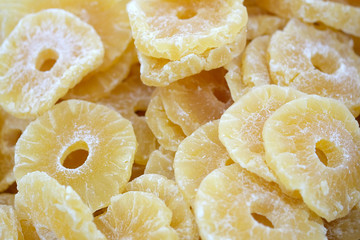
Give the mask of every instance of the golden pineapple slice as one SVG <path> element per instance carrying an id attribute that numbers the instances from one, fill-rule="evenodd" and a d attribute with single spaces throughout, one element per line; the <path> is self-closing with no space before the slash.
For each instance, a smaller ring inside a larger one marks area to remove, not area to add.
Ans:
<path id="1" fill-rule="evenodd" d="M 190 205 L 186 202 L 183 196 L 175 182 L 166 178 L 166 177 L 156 174 L 145 174 L 135 179 L 127 184 L 126 189 L 128 191 L 139 191 L 151 193 L 163 200 L 166 205 L 172 212 L 172 217 L 170 225 L 177 232 L 179 239 L 198 240 L 199 236 L 194 216 L 190 209 Z"/>
<path id="2" fill-rule="evenodd" d="M 290 86 L 309 94 L 316 94 L 325 97 L 330 97 L 339 100 L 345 104 L 356 117 L 360 112 L 360 57 L 354 53 L 351 39 L 340 33 L 328 29 L 320 30 L 313 26 L 307 25 L 298 20 L 292 19 L 287 25 L 283 31 L 279 31 L 272 36 L 268 50 L 270 62 L 270 72 L 272 80 L 277 84 Z"/>
<path id="3" fill-rule="evenodd" d="M 34 14 L 30 14 L 23 18 L 12 32 L 0 47 L 0 103 L 4 109 L 17 117 L 24 118 L 29 118 L 37 116 L 43 113 L 52 107 L 56 102 L 62 96 L 88 73 L 98 67 L 102 62 L 104 50 L 101 40 L 93 28 L 72 14 L 59 9 L 49 9 Z"/>
<path id="4" fill-rule="evenodd" d="M 273 85 L 266 85 L 254 88 L 244 95 L 229 108 L 225 112 L 220 119 L 219 128 L 219 137 L 229 153 L 230 157 L 244 168 L 262 177 L 268 181 L 278 182 L 275 176 L 266 164 L 265 159 L 265 153 L 262 135 L 263 127 L 266 120 L 280 107 L 286 103 L 305 95 L 295 89 Z"/>
<path id="5" fill-rule="evenodd" d="M 210 49 L 201 54 L 190 54 L 181 58 L 181 59 L 172 61 L 167 59 L 150 57 L 138 52 L 139 60 L 141 64 L 141 77 L 143 82 L 148 85 L 155 86 L 166 86 L 173 82 L 183 78 L 197 74 L 204 70 L 208 71 L 217 68 L 221 67 L 230 62 L 231 60 L 242 52 L 246 43 L 246 28 L 243 28 L 237 36 L 234 42 L 216 48 Z"/>
<path id="6" fill-rule="evenodd" d="M 284 188 L 291 191 L 298 191 L 309 208 L 328 221 L 345 216 L 360 201 L 360 166 L 359 162 L 360 154 L 360 131 L 358 123 L 345 106 L 341 103 L 332 99 L 311 95 L 294 100 L 278 108 L 265 122 L 263 130 L 263 137 L 267 164 L 277 177 Z"/>
<path id="7" fill-rule="evenodd" d="M 186 136 L 189 135 L 202 125 L 212 120 L 218 119 L 223 113 L 232 103 L 230 92 L 227 84 L 224 78 L 225 72 L 223 68 L 218 69 L 207 72 L 203 72 L 197 75 L 192 76 L 173 83 L 166 87 L 159 90 L 162 101 L 167 115 L 170 120 L 181 127 Z"/>
<path id="8" fill-rule="evenodd" d="M 172 151 L 176 151 L 180 143 L 186 136 L 180 126 L 172 122 L 168 117 L 165 111 L 163 103 L 159 94 L 159 90 L 155 91 L 149 104 L 147 110 L 145 114 L 147 124 L 157 139 L 159 143 L 164 149 Z"/>
<path id="9" fill-rule="evenodd" d="M 104 233 L 108 240 L 129 239 L 138 240 L 147 239 L 151 240 L 160 239 L 178 239 L 178 236 L 175 230 L 170 227 L 170 225 L 172 214 L 171 210 L 166 206 L 164 202 L 153 194 L 142 192 L 138 192 L 134 191 L 115 196 L 111 198 L 111 203 L 105 214 L 100 215 L 95 218 L 95 222 L 99 230 Z"/>
<path id="10" fill-rule="evenodd" d="M 102 233 L 98 230 L 93 222 L 93 217 L 91 211 L 82 201 L 78 194 L 69 186 L 60 185 L 56 180 L 45 173 L 36 171 L 28 174 L 18 181 L 18 187 L 19 191 L 15 198 L 15 205 L 19 221 L 30 221 L 36 229 L 37 233 L 41 239 L 50 239 L 50 236 L 56 239 L 78 240 L 83 239 L 106 239 Z"/>
<path id="11" fill-rule="evenodd" d="M 19 221 L 18 220 L 15 212 L 13 206 L 0 205 L 0 239 L 8 240 L 23 240 L 24 238 Z"/>
<path id="12" fill-rule="evenodd" d="M 23 235 L 25 240 L 41 240 L 38 234 L 37 233 L 35 228 L 31 222 L 32 221 L 26 220 L 21 220 L 20 223 Z M 51 239 L 50 237 L 49 239 Z"/>
<path id="13" fill-rule="evenodd" d="M 208 123 L 202 126 L 191 135 L 183 140 L 176 153 L 174 161 L 174 170 L 176 182 L 185 198 L 193 208 L 194 204 L 194 200 L 199 186 L 203 179 L 211 172 L 216 169 L 233 163 L 225 147 L 223 146 L 218 137 L 218 131 L 219 119 Z"/>
<path id="14" fill-rule="evenodd" d="M 14 202 L 15 194 L 7 193 L 0 193 L 0 205 L 14 205 Z"/>
<path id="15" fill-rule="evenodd" d="M 150 154 L 157 148 L 157 141 L 147 124 L 144 116 L 150 101 L 154 88 L 144 85 L 140 79 L 140 66 L 137 64 L 131 68 L 131 74 L 111 92 L 109 96 L 98 101 L 100 103 L 116 110 L 124 117 L 132 122 L 135 134 L 138 141 L 138 147 L 135 156 L 135 163 L 137 164 L 146 165 Z"/>
<path id="16" fill-rule="evenodd" d="M 216 48 L 235 41 L 236 36 L 245 26 L 247 22 L 247 12 L 241 0 L 218 0 L 178 1 L 156 0 L 133 0 L 127 6 L 132 31 L 136 46 L 139 51 L 145 55 L 157 58 L 164 58 L 170 60 L 178 60 L 190 54 L 201 54 L 209 49 Z"/>
<path id="17" fill-rule="evenodd" d="M 282 193 L 277 184 L 268 182 L 254 174 L 242 169 L 237 163 L 216 170 L 209 174 L 202 182 L 196 196 L 194 211 L 202 240 L 213 239 L 327 239 L 325 235 L 326 231 L 320 218 L 311 212 L 301 200 L 293 199 Z"/>
<path id="18" fill-rule="evenodd" d="M 78 100 L 68 100 L 60 103 L 30 124 L 18 141 L 15 151 L 15 166 L 14 170 L 17 181 L 21 179 L 25 174 L 35 171 L 44 171 L 57 180 L 61 184 L 70 186 L 74 189 L 93 212 L 110 204 L 110 198 L 123 190 L 131 174 L 131 169 L 137 144 L 131 123 L 115 111 L 101 105 Z"/>
<path id="19" fill-rule="evenodd" d="M 157 150 L 156 150 L 151 153 L 144 172 L 146 174 L 159 174 L 164 176 L 168 178 L 168 179 L 175 180 L 173 165 L 175 155 L 175 151 L 169 151 L 160 146 L 161 147 Z"/>

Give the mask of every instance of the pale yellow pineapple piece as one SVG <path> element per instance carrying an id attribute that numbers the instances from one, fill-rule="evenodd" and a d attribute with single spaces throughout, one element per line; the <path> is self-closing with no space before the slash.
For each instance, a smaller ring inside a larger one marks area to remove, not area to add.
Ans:
<path id="1" fill-rule="evenodd" d="M 24 238 L 19 221 L 18 220 L 14 209 L 13 206 L 0 205 L 0 239 L 4 239 L 5 240 L 9 239 L 14 240 L 23 240 Z"/>
<path id="2" fill-rule="evenodd" d="M 230 63 L 226 64 L 224 67 L 227 71 L 226 75 L 225 73 L 225 78 L 230 90 L 231 96 L 234 101 L 236 101 L 250 89 L 244 84 L 243 79 L 243 74 L 241 70 L 242 58 L 242 54 L 233 59 Z"/>
<path id="3" fill-rule="evenodd" d="M 175 153 L 176 152 L 167 150 L 160 146 L 161 147 L 157 150 L 156 150 L 151 153 L 144 172 L 146 174 L 159 174 L 164 176 L 168 178 L 168 179 L 175 180 L 173 164 L 174 162 Z"/>
<path id="4" fill-rule="evenodd" d="M 131 169 L 137 144 L 131 123 L 115 111 L 104 106 L 79 100 L 68 100 L 60 103 L 30 124 L 18 141 L 15 151 L 15 176 L 18 181 L 29 172 L 38 171 L 44 171 L 57 180 L 61 184 L 70 186 L 74 189 L 93 212 L 110 204 L 110 198 L 123 190 L 131 174 Z"/>
<path id="5" fill-rule="evenodd" d="M 325 97 L 330 97 L 339 100 L 345 104 L 356 117 L 360 112 L 360 57 L 354 53 L 351 39 L 343 34 L 328 29 L 320 30 L 313 26 L 302 23 L 298 20 L 292 19 L 287 25 L 283 31 L 279 31 L 272 36 L 268 49 L 269 59 L 269 67 L 271 78 L 276 84 L 290 86 L 309 94 L 316 94 Z"/>
<path id="6" fill-rule="evenodd" d="M 263 128 L 263 137 L 267 164 L 277 177 L 284 188 L 290 191 L 298 191 L 309 208 L 317 214 L 329 221 L 345 216 L 360 201 L 360 165 L 359 161 L 360 153 L 360 131 L 358 123 L 350 112 L 341 102 L 328 98 L 311 95 L 294 100 L 278 108 L 266 121 Z"/>
<path id="7" fill-rule="evenodd" d="M 200 233 L 202 239 L 302 239 L 326 239 L 326 231 L 320 218 L 311 212 L 301 200 L 293 199 L 282 193 L 277 184 L 268 182 L 254 174 L 243 169 L 237 164 L 233 164 L 216 170 L 209 174 L 202 182 L 196 195 L 195 206 L 194 210 Z"/>
<path id="8" fill-rule="evenodd" d="M 0 205 L 14 205 L 14 202 L 15 194 L 7 193 L 0 193 Z"/>
<path id="9" fill-rule="evenodd" d="M 35 228 L 37 233 L 41 239 L 51 239 L 50 237 L 57 239 L 78 240 L 97 239 L 105 240 L 104 235 L 98 230 L 93 222 L 93 217 L 91 211 L 82 201 L 78 194 L 69 186 L 60 185 L 56 180 L 45 173 L 36 171 L 28 174 L 18 181 L 18 187 L 19 191 L 15 198 L 15 205 L 19 221 L 30 221 Z"/>
<path id="10" fill-rule="evenodd" d="M 226 148 L 231 158 L 238 163 L 244 168 L 262 177 L 268 181 L 278 182 L 274 173 L 270 170 L 265 161 L 265 152 L 262 134 L 264 123 L 277 109 L 286 103 L 305 95 L 295 89 L 273 85 L 264 85 L 253 89 L 243 96 L 224 112 L 220 120 L 219 127 L 219 138 Z"/>
<path id="11" fill-rule="evenodd" d="M 172 212 L 172 217 L 170 225 L 177 232 L 179 239 L 191 239 L 195 240 L 199 239 L 199 236 L 194 216 L 190 209 L 190 205 L 186 202 L 176 183 L 172 180 L 170 180 L 163 176 L 156 174 L 145 174 L 137 178 L 127 184 L 126 189 L 128 191 L 139 191 L 151 193 L 163 200 L 166 205 Z"/>
<path id="12" fill-rule="evenodd" d="M 24 118 L 30 118 L 38 116 L 49 109 L 71 88 L 82 79 L 85 75 L 99 66 L 102 62 L 104 51 L 102 43 L 99 37 L 94 29 L 74 15 L 65 11 L 58 9 L 49 9 L 34 14 L 30 14 L 24 17 L 0 47 L 0 104 L 7 111 L 17 117 Z"/>
<path id="13" fill-rule="evenodd" d="M 216 169 L 233 163 L 225 147 L 223 146 L 218 137 L 218 129 L 219 119 L 208 123 L 202 126 L 191 135 L 184 139 L 180 145 L 174 159 L 174 169 L 176 182 L 185 198 L 193 208 L 196 193 L 202 180 L 211 172 Z"/>
<path id="14" fill-rule="evenodd" d="M 166 206 L 164 202 L 153 194 L 134 191 L 136 192 L 127 192 L 123 194 L 112 197 L 110 206 L 108 208 L 106 213 L 95 218 L 95 222 L 98 228 L 104 233 L 108 240 L 129 239 L 137 240 L 147 239 L 151 240 L 164 239 L 178 239 L 177 233 L 170 225 L 172 214 L 171 210 Z"/>
<path id="15" fill-rule="evenodd" d="M 190 54 L 201 54 L 210 49 L 219 47 L 234 42 L 237 34 L 244 28 L 247 22 L 247 12 L 241 0 L 218 0 L 178 1 L 154 0 L 133 0 L 127 6 L 132 31 L 137 49 L 146 56 L 171 60 L 178 60 Z"/>

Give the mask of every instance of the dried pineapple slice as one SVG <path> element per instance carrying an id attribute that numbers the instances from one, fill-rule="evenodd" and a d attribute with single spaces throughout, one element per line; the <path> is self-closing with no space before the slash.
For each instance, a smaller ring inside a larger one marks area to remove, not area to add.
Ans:
<path id="1" fill-rule="evenodd" d="M 108 208 L 106 213 L 95 218 L 95 222 L 98 228 L 104 233 L 108 240 L 127 239 L 139 240 L 144 239 L 154 240 L 157 239 L 178 239 L 176 231 L 170 227 L 170 225 L 172 214 L 171 210 L 167 207 L 163 201 L 151 193 L 136 192 L 127 192 L 123 194 L 112 197 L 110 206 Z"/>
<path id="2" fill-rule="evenodd" d="M 243 169 L 237 164 L 233 164 L 216 170 L 209 174 L 202 182 L 196 195 L 195 206 L 194 210 L 200 233 L 202 239 L 309 239 L 326 239 L 326 230 L 323 225 L 321 219 L 307 209 L 307 207 L 299 200 L 293 199 L 282 193 L 276 184 L 267 182 L 258 176 Z"/>
<path id="3" fill-rule="evenodd" d="M 139 60 L 141 64 L 141 79 L 145 84 L 153 86 L 166 86 L 173 82 L 183 78 L 197 74 L 204 70 L 208 71 L 217 68 L 221 67 L 230 62 L 231 60 L 242 52 L 246 43 L 246 28 L 243 28 L 237 36 L 234 42 L 212 49 L 210 49 L 201 54 L 190 54 L 183 57 L 181 59 L 172 61 L 167 59 L 150 57 L 138 52 Z"/>
<path id="4" fill-rule="evenodd" d="M 191 135 L 183 140 L 178 149 L 175 156 L 174 163 L 175 180 L 179 187 L 185 198 L 193 208 L 196 193 L 201 182 L 209 173 L 216 169 L 233 163 L 225 147 L 223 146 L 218 137 L 218 131 L 219 119 L 208 123 L 202 126 Z"/>
<path id="5" fill-rule="evenodd" d="M 243 79 L 243 74 L 241 70 L 242 58 L 242 54 L 233 59 L 230 63 L 226 64 L 224 67 L 227 71 L 226 75 L 225 73 L 225 78 L 230 90 L 231 96 L 234 101 L 236 101 L 250 89 L 244 84 Z"/>
<path id="6" fill-rule="evenodd" d="M 93 212 L 110 204 L 110 198 L 122 191 L 130 177 L 136 146 L 136 140 L 131 123 L 115 111 L 99 104 L 95 104 L 79 100 L 68 100 L 60 103 L 30 124 L 18 141 L 15 151 L 15 166 L 14 171 L 17 181 L 29 172 L 38 171 L 44 171 L 64 185 L 70 185 L 80 196 Z"/>
<path id="7" fill-rule="evenodd" d="M 232 103 L 231 95 L 227 84 L 224 78 L 225 73 L 224 69 L 220 68 L 208 72 L 204 72 L 175 82 L 168 86 L 159 90 L 166 114 L 170 120 L 181 127 L 186 136 L 189 135 L 202 125 L 212 120 L 219 119 L 223 113 Z"/>
<path id="8" fill-rule="evenodd" d="M 144 172 L 146 174 L 159 174 L 164 176 L 168 178 L 168 179 L 175 180 L 173 165 L 175 155 L 175 151 L 169 151 L 160 146 L 161 147 L 157 150 L 156 150 L 151 153 Z"/>
<path id="9" fill-rule="evenodd" d="M 342 34 L 329 29 L 319 30 L 312 26 L 302 23 L 298 20 L 293 19 L 287 25 L 285 29 L 274 34 L 271 39 L 268 50 L 270 62 L 269 67 L 272 80 L 277 84 L 282 85 L 287 85 L 309 94 L 316 94 L 325 97 L 330 97 L 339 100 L 345 104 L 356 117 L 360 112 L 360 57 L 354 53 L 351 39 Z"/>
<path id="10" fill-rule="evenodd" d="M 24 238 L 19 221 L 18 220 L 15 212 L 13 206 L 0 205 L 0 239 L 8 240 L 23 240 Z"/>
<path id="11" fill-rule="evenodd" d="M 284 104 L 305 95 L 295 89 L 271 85 L 266 85 L 252 89 L 229 108 L 225 112 L 220 119 L 219 128 L 219 138 L 226 148 L 233 160 L 238 163 L 244 168 L 262 177 L 268 181 L 278 182 L 275 175 L 266 164 L 265 159 L 265 153 L 262 136 L 263 127 L 266 120 L 280 107 Z"/>
<path id="12" fill-rule="evenodd" d="M 345 216 L 355 205 L 360 199 L 360 165 L 359 161 L 360 153 L 360 131 L 358 123 L 345 106 L 341 103 L 332 99 L 311 95 L 294 100 L 282 106 L 273 113 L 264 124 L 263 137 L 267 164 L 276 175 L 282 186 L 291 191 L 298 191 L 309 208 L 328 221 Z"/>
<path id="13" fill-rule="evenodd" d="M 137 64 L 131 68 L 131 72 L 129 76 L 113 90 L 109 96 L 97 102 L 100 103 L 116 110 L 124 117 L 132 122 L 135 134 L 138 141 L 138 147 L 135 156 L 135 163 L 137 164 L 146 165 L 150 154 L 157 148 L 157 141 L 147 124 L 144 116 L 150 101 L 154 88 L 144 85 L 140 79 L 140 66 Z"/>
<path id="14" fill-rule="evenodd" d="M 236 36 L 245 26 L 247 22 L 247 14 L 246 9 L 243 5 L 242 0 L 218 0 L 178 1 L 154 0 L 133 0 L 127 6 L 132 31 L 137 49 L 146 56 L 171 60 L 178 60 L 190 54 L 201 54 L 210 49 L 219 47 L 234 42 Z"/>
<path id="15" fill-rule="evenodd" d="M 190 209 L 190 205 L 187 204 L 183 196 L 175 182 L 166 178 L 166 177 L 156 174 L 145 174 L 135 179 L 127 184 L 126 189 L 128 191 L 139 191 L 151 193 L 163 200 L 166 205 L 172 212 L 172 217 L 170 225 L 177 232 L 179 239 L 191 239 L 195 240 L 199 239 L 199 236 L 194 216 Z"/>
<path id="16" fill-rule="evenodd" d="M 37 116 L 43 113 L 52 107 L 56 102 L 62 96 L 88 73 L 100 65 L 102 61 L 104 51 L 102 43 L 99 37 L 93 28 L 72 14 L 59 9 L 49 9 L 34 14 L 30 14 L 23 18 L 12 32 L 0 47 L 0 103 L 4 109 L 19 118 L 29 118 Z"/>
<path id="17" fill-rule="evenodd" d="M 157 139 L 159 143 L 164 149 L 172 151 L 176 151 L 180 143 L 186 136 L 180 126 L 172 122 L 168 117 L 165 111 L 163 103 L 159 94 L 159 90 L 155 90 L 155 91 L 149 104 L 147 110 L 145 114 L 147 124 Z"/>
<path id="18" fill-rule="evenodd" d="M 49 176 L 45 173 L 36 171 L 28 174 L 18 181 L 18 187 L 19 191 L 15 198 L 15 205 L 19 221 L 30 221 L 36 229 L 37 233 L 41 239 L 65 239 L 69 240 L 92 239 L 106 239 L 102 233 L 98 230 L 93 222 L 93 216 L 89 209 L 81 200 L 78 194 L 69 186 L 62 186 L 54 179 Z"/>
<path id="19" fill-rule="evenodd" d="M 0 193 L 0 205 L 14 205 L 14 202 L 15 194 L 7 193 Z"/>

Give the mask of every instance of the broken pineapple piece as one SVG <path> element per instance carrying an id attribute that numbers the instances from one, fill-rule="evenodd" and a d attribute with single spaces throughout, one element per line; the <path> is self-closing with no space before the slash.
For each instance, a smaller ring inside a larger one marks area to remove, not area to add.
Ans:
<path id="1" fill-rule="evenodd" d="M 159 174 L 164 176 L 168 178 L 169 179 L 173 180 L 175 179 L 173 166 L 175 154 L 175 153 L 176 152 L 167 150 L 160 146 L 158 150 L 153 151 L 150 155 L 144 172 L 146 174 Z"/>

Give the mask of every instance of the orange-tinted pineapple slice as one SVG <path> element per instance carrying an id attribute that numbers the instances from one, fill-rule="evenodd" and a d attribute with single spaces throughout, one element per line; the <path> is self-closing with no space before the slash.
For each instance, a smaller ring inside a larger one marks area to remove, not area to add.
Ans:
<path id="1" fill-rule="evenodd" d="M 360 165 L 359 161 L 360 153 L 360 131 L 358 123 L 346 107 L 338 101 L 332 99 L 311 95 L 294 100 L 282 106 L 272 114 L 264 124 L 263 137 L 267 164 L 275 174 L 283 186 L 290 191 L 298 191 L 309 208 L 328 221 L 345 216 L 360 201 Z"/>
<path id="2" fill-rule="evenodd" d="M 151 193 L 139 192 L 133 191 L 135 192 L 127 192 L 123 194 L 112 197 L 110 206 L 108 208 L 106 213 L 95 218 L 95 222 L 97 226 L 104 234 L 108 240 L 127 239 L 139 240 L 146 239 L 152 240 L 159 239 L 178 239 L 177 233 L 170 225 L 172 214 L 171 210 L 167 207 L 163 201 Z"/>
<path id="3" fill-rule="evenodd" d="M 172 217 L 170 225 L 177 233 L 180 239 L 194 240 L 199 238 L 198 232 L 194 216 L 190 209 L 190 205 L 186 202 L 176 183 L 172 180 L 170 180 L 163 176 L 156 174 L 145 174 L 135 179 L 127 184 L 126 189 L 128 191 L 139 191 L 151 193 L 163 200 L 166 205 L 172 212 Z"/>
<path id="4" fill-rule="evenodd" d="M 23 240 L 24 238 L 19 221 L 18 220 L 15 212 L 13 206 L 0 205 L 0 239 L 4 239 L 5 240 L 9 239 L 14 240 Z"/>
<path id="5" fill-rule="evenodd" d="M 38 171 L 44 171 L 64 185 L 70 185 L 80 196 L 93 212 L 110 204 L 110 198 L 123 190 L 131 174 L 131 169 L 137 144 L 131 123 L 115 111 L 99 104 L 95 104 L 79 100 L 68 100 L 60 103 L 30 124 L 18 141 L 15 152 L 15 166 L 14 170 L 17 181 L 29 172 Z"/>
<path id="6" fill-rule="evenodd" d="M 247 22 L 247 12 L 241 0 L 218 0 L 178 1 L 154 0 L 134 0 L 129 3 L 127 7 L 132 31 L 136 46 L 139 51 L 145 55 L 157 58 L 163 58 L 171 60 L 178 60 L 187 55 L 192 54 L 200 54 L 211 48 L 216 48 L 234 42 L 236 36 L 245 26 Z"/>
<path id="7" fill-rule="evenodd" d="M 52 107 L 56 102 L 62 96 L 88 73 L 98 67 L 102 62 L 104 50 L 101 40 L 93 28 L 74 15 L 65 11 L 58 9 L 49 9 L 34 14 L 30 14 L 23 18 L 12 32 L 0 47 L 0 103 L 5 110 L 18 117 L 23 118 L 29 118 L 37 116 L 43 113 Z"/>
<path id="8" fill-rule="evenodd" d="M 56 239 L 78 240 L 79 239 L 93 239 L 104 240 L 106 239 L 100 231 L 98 230 L 93 222 L 93 217 L 91 211 L 82 201 L 78 194 L 69 186 L 60 185 L 57 181 L 49 176 L 45 173 L 36 171 L 28 174 L 18 181 L 18 187 L 19 191 L 15 198 L 15 205 L 19 221 L 30 221 L 35 228 L 37 233 L 41 239 L 51 239 L 50 236 Z"/>
<path id="9" fill-rule="evenodd" d="M 144 172 L 146 174 L 159 174 L 173 180 L 175 179 L 173 165 L 175 155 L 175 151 L 169 151 L 160 146 L 161 147 L 157 150 L 156 150 L 151 153 Z"/>
<path id="10" fill-rule="evenodd" d="M 196 195 L 195 206 L 194 210 L 201 237 L 205 240 L 210 239 L 326 239 L 326 230 L 323 225 L 321 219 L 310 211 L 301 200 L 293 199 L 282 193 L 277 184 L 268 182 L 254 174 L 243 169 L 237 164 L 231 165 L 218 169 L 209 174 L 202 182 Z"/>

